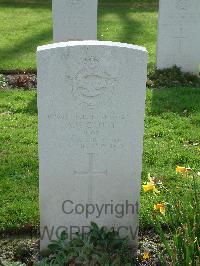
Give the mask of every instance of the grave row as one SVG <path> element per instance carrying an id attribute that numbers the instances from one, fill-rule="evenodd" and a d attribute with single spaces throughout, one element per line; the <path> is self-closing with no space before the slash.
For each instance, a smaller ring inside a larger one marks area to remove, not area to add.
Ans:
<path id="1" fill-rule="evenodd" d="M 76 232 L 85 233 L 91 222 L 95 222 L 100 226 L 115 227 L 122 237 L 129 237 L 132 244 L 136 248 L 139 224 L 138 215 L 140 198 L 142 155 L 147 69 L 147 52 L 145 48 L 130 44 L 97 41 L 97 0 L 53 0 L 53 29 L 54 43 L 39 47 L 37 51 L 38 81 L 39 144 L 41 236 L 41 249 L 45 248 L 51 240 L 57 238 L 62 231 L 66 230 L 71 239 Z M 176 65 L 187 71 L 198 73 L 198 65 L 200 61 L 200 0 L 160 0 L 160 8 L 158 33 L 157 68 L 164 68 Z"/>

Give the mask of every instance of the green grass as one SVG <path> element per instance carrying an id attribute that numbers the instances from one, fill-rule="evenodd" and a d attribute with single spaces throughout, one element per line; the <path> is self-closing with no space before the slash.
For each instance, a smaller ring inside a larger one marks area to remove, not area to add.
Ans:
<path id="1" fill-rule="evenodd" d="M 188 167 L 191 167 L 197 173 L 200 169 L 200 89 L 184 88 L 171 88 L 169 89 L 148 91 L 147 97 L 144 142 L 143 167 L 143 180 L 147 181 L 147 177 L 148 173 L 163 180 L 164 189 L 161 189 L 161 193 L 155 196 L 152 192 L 146 194 L 142 191 L 141 204 L 141 222 L 144 227 L 152 223 L 151 218 L 153 207 L 153 203 L 158 203 L 164 200 L 168 202 L 173 202 L 181 199 L 186 210 L 189 203 L 190 197 L 189 198 L 191 182 L 190 178 L 185 178 L 180 175 L 175 173 L 175 169 L 177 165 Z"/>
<path id="2" fill-rule="evenodd" d="M 143 181 L 146 181 L 148 172 L 159 177 L 164 177 L 163 183 L 170 193 L 166 192 L 164 188 L 160 195 L 156 197 L 151 192 L 147 195 L 142 192 L 141 199 L 141 227 L 144 228 L 152 224 L 148 216 L 152 211 L 153 206 L 150 201 L 155 202 L 159 201 L 165 195 L 169 201 L 188 193 L 189 179 L 175 174 L 175 169 L 176 165 L 180 165 L 189 166 L 196 171 L 200 170 L 200 135 L 200 90 L 188 88 L 173 88 L 169 90 L 148 90 L 147 95 L 147 102 L 145 124 L 143 168 Z M 1 204 L 0 215 L 0 230 L 5 229 L 13 229 L 38 225 L 39 214 L 38 207 L 38 163 L 37 140 L 37 122 L 36 91 L 20 91 L 12 90 L 10 91 L 1 91 L 0 96 L 0 144 L 1 148 L 0 155 L 0 200 Z M 176 187 L 179 187 L 178 194 Z"/>
<path id="3" fill-rule="evenodd" d="M 27 225 L 38 224 L 38 165 L 37 142 L 37 122 L 36 99 L 36 92 L 12 92 L 14 91 L 5 92 L 1 91 L 0 96 L 0 179 L 0 200 L 1 204 L 0 213 L 0 230 L 16 227 L 23 227 Z"/>
<path id="4" fill-rule="evenodd" d="M 146 182 L 148 173 L 163 178 L 163 183 L 165 187 L 157 197 L 151 193 L 141 194 L 141 227 L 144 228 L 152 224 L 150 217 L 154 203 L 161 201 L 165 198 L 169 202 L 177 198 L 182 199 L 187 206 L 186 196 L 190 197 L 190 180 L 174 173 L 176 165 L 190 166 L 196 171 L 200 171 L 200 89 L 184 88 L 173 88 L 169 90 L 147 90 L 147 105 L 145 123 L 143 166 L 142 179 Z M 4 230 L 22 228 L 39 225 L 38 189 L 38 163 L 37 140 L 37 122 L 36 91 L 20 91 L 14 90 L 6 91 L 0 90 L 0 200 L 1 204 L 0 213 L 0 231 Z M 51 1 L 47 0 L 0 0 L 0 30 L 1 34 L 0 47 L 0 70 L 11 69 L 36 69 L 35 53 L 37 46 L 52 42 Z M 98 39 L 125 42 L 145 46 L 149 52 L 149 70 L 152 70 L 155 63 L 158 0 L 101 0 L 99 6 Z"/>
<path id="5" fill-rule="evenodd" d="M 36 64 L 35 55 L 37 46 L 52 42 L 51 0 L 0 0 L 0 30 L 1 34 L 0 49 L 0 70 L 11 69 L 36 69 Z M 126 42 L 144 46 L 149 50 L 149 66 L 151 70 L 155 62 L 156 44 L 157 22 L 157 0 L 148 0 L 144 1 L 134 0 L 127 0 L 123 1 L 117 0 L 102 0 L 99 5 L 98 34 L 98 40 L 108 40 Z"/>

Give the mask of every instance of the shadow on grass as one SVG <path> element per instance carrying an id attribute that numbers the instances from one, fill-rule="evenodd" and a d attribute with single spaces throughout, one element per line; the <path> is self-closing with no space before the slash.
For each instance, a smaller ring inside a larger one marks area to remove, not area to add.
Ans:
<path id="1" fill-rule="evenodd" d="M 14 110 L 15 111 L 11 110 L 14 114 L 18 114 L 33 115 L 33 116 L 37 115 L 38 112 L 37 107 L 37 94 L 35 93 L 32 94 L 32 91 L 30 96 L 29 93 L 30 91 L 25 90 L 27 91 L 22 90 L 22 95 L 25 97 L 17 96 L 14 95 L 20 93 L 21 95 L 21 89 L 20 89 L 15 92 L 15 90 L 8 91 L 8 97 L 9 95 L 9 94 L 13 94 L 14 98 L 14 101 L 19 101 L 24 104 L 21 104 L 14 109 Z M 9 110 L 9 106 L 5 106 L 7 107 L 7 110 Z M 29 95 L 27 99 L 26 95 Z M 23 103 L 27 102 L 26 103 L 26 104 Z M 6 98 L 6 95 L 5 96 Z"/>
<path id="2" fill-rule="evenodd" d="M 34 115 L 38 113 L 37 106 L 37 94 L 34 95 L 34 96 L 28 104 L 24 111 L 23 110 L 23 114 L 24 112 L 30 114 L 30 115 Z"/>
<path id="3" fill-rule="evenodd" d="M 153 90 L 152 96 L 151 113 L 154 115 L 162 115 L 160 114 L 165 113 L 169 112 L 179 114 L 182 116 L 186 116 L 190 113 L 199 113 L 200 115 L 200 88 L 170 88 L 168 89 L 157 89 Z"/>
<path id="4" fill-rule="evenodd" d="M 100 8 L 99 11 L 98 15 L 98 19 L 99 23 L 98 24 L 98 32 L 99 34 L 98 39 L 102 39 L 101 36 L 102 38 L 101 32 L 105 32 L 106 35 L 106 30 L 109 30 L 112 35 L 112 41 L 128 42 L 129 40 L 134 38 L 134 36 L 137 37 L 140 35 L 143 28 L 143 25 L 136 20 L 132 17 L 130 18 L 129 14 L 129 10 L 126 8 Z M 109 23 L 111 28 L 107 28 Z M 132 9 L 131 12 L 133 12 Z"/>
<path id="5" fill-rule="evenodd" d="M 19 58 L 21 54 L 22 55 L 31 52 L 34 50 L 36 51 L 38 45 L 41 45 L 46 43 L 50 40 L 51 40 L 53 34 L 51 29 L 47 29 L 43 31 L 36 34 L 32 34 L 32 36 L 25 38 L 21 40 L 11 47 L 7 48 L 1 49 L 0 57 L 0 61 L 3 65 L 8 60 L 15 58 Z"/>
<path id="6" fill-rule="evenodd" d="M 33 8 L 51 8 L 51 0 L 0 0 L 1 7 L 12 8 L 24 8 L 28 7 Z"/>
<path id="7" fill-rule="evenodd" d="M 110 9 L 106 9 L 103 11 L 103 15 L 102 17 L 112 13 L 112 15 L 117 16 L 120 22 L 121 31 L 119 28 L 117 29 L 119 33 L 117 37 L 121 42 L 127 42 L 141 31 L 142 27 L 143 26 L 134 19 L 130 19 L 129 15 L 128 17 L 128 13 L 127 9 L 117 9 L 116 8 L 109 10 Z M 101 17 L 100 18 L 101 20 Z"/>
<path id="8" fill-rule="evenodd" d="M 149 59 L 148 68 L 152 70 L 154 69 L 156 48 L 156 36 L 157 32 L 156 28 L 157 22 L 157 7 L 148 5 L 148 7 L 138 6 L 127 8 L 129 7 L 111 7 L 99 8 L 98 19 L 98 39 L 106 41 L 109 40 L 120 42 L 129 43 L 146 47 L 149 52 Z"/>
<path id="9" fill-rule="evenodd" d="M 9 6 L 18 7 L 30 5 L 50 6 L 51 6 L 51 4 L 52 0 L 0 0 L 0 4 L 3 4 Z M 157 4 L 159 0 L 121 0 L 99 0 L 98 2 L 100 6 L 102 4 L 107 5 L 116 5 L 125 6 L 135 4 L 142 4 L 146 3 L 150 5 Z"/>
<path id="10" fill-rule="evenodd" d="M 165 89 L 159 90 L 157 89 L 153 90 L 152 96 L 151 107 L 150 113 L 153 115 L 157 115 L 159 116 L 163 113 L 175 113 L 180 115 L 181 116 L 187 116 L 187 114 L 192 113 L 190 112 L 200 114 L 200 87 L 199 89 L 195 88 L 196 89 L 190 88 L 171 88 L 169 89 Z M 35 94 L 25 109 L 23 109 L 22 113 L 28 113 L 32 115 L 38 114 L 37 113 L 37 94 Z M 196 124 L 200 126 L 200 118 L 196 118 Z"/>
<path id="11" fill-rule="evenodd" d="M 150 35 L 152 35 L 150 31 L 147 31 L 146 22 L 142 23 L 141 19 L 133 16 L 135 11 L 137 17 L 139 12 L 155 12 L 156 8 L 149 3 L 148 8 L 143 6 L 142 1 L 135 1 L 126 1 L 124 2 L 136 3 L 140 3 L 140 5 L 130 8 L 126 6 L 106 6 L 102 7 L 101 4 L 104 1 L 100 1 L 98 16 L 99 20 L 98 27 L 101 33 L 101 28 L 105 33 L 109 23 L 111 27 L 104 40 L 108 40 L 132 43 L 146 46 L 147 40 L 156 39 Z M 50 21 L 46 21 L 44 17 L 47 27 L 44 31 L 40 29 L 44 21 L 35 21 L 33 25 L 37 25 L 37 34 L 34 30 L 26 32 L 30 36 L 22 37 L 7 47 L 1 48 L 0 59 L 1 64 L 0 69 L 4 70 L 2 66 L 11 65 L 13 60 L 15 62 L 13 66 L 6 68 L 11 69 L 17 68 L 17 61 L 22 61 L 22 66 L 24 61 L 28 61 L 24 64 L 26 69 L 28 64 L 33 67 L 35 63 L 33 56 L 37 46 L 51 42 L 52 38 L 52 27 Z M 1 8 L 14 8 L 18 9 L 26 7 L 31 8 L 38 9 L 42 8 L 51 9 L 51 0 L 0 0 Z M 19 31 L 22 31 L 23 24 L 22 22 L 19 26 Z M 115 2 L 113 0 L 108 0 L 107 4 Z M 98 39 L 102 39 L 100 35 Z M 115 3 L 119 3 L 119 0 Z M 25 58 L 26 54 L 28 58 Z"/>

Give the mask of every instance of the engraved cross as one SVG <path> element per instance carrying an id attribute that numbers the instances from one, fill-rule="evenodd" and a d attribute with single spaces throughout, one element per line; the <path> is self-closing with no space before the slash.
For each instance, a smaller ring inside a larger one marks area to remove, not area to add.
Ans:
<path id="1" fill-rule="evenodd" d="M 93 184 L 93 180 L 94 176 L 99 175 L 103 175 L 107 176 L 107 170 L 101 171 L 95 171 L 95 167 L 94 163 L 95 155 L 94 153 L 88 153 L 89 160 L 88 169 L 85 171 L 74 171 L 74 174 L 77 175 L 87 175 L 89 177 L 88 192 L 88 201 L 91 202 L 92 202 L 92 196 Z"/>
<path id="2" fill-rule="evenodd" d="M 178 36 L 174 36 L 173 38 L 178 40 L 178 42 L 180 53 L 182 50 L 182 46 L 183 40 L 187 38 L 184 34 L 183 32 L 183 28 L 181 28 L 179 29 L 180 33 L 179 32 Z"/>

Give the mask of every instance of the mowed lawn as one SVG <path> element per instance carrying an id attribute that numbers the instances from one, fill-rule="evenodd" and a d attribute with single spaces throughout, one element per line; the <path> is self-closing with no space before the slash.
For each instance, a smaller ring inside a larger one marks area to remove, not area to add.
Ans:
<path id="1" fill-rule="evenodd" d="M 53 42 L 52 41 L 52 24 L 51 1 L 47 0 L 0 0 L 0 70 L 11 69 L 36 69 L 36 52 L 37 46 Z M 141 1 L 132 0 L 122 1 L 108 0 L 110 1 L 101 0 L 99 2 L 98 17 L 98 39 L 101 40 L 117 41 L 130 43 L 145 46 L 149 52 L 149 65 L 152 69 L 155 60 L 157 25 L 157 0 Z"/>
<path id="2" fill-rule="evenodd" d="M 147 180 L 148 173 L 162 179 L 164 187 L 159 195 L 141 193 L 141 228 L 146 228 L 152 224 L 150 217 L 153 209 L 153 204 L 163 200 L 164 195 L 169 203 L 176 198 L 182 200 L 186 206 L 189 200 L 191 179 L 175 173 L 176 164 L 192 168 L 196 172 L 200 171 L 200 89 L 186 88 L 177 87 L 163 90 L 147 90 L 147 96 L 144 143 L 143 168 L 142 176 L 143 182 Z M 38 182 L 37 110 L 36 101 L 37 95 L 35 91 L 0 90 L 0 201 L 1 205 L 0 212 L 0 231 L 15 230 L 39 225 Z M 48 43 L 52 41 L 51 2 L 47 0 L 0 0 L 0 70 L 11 69 L 36 69 L 35 52 L 37 46 Z M 157 1 L 151 0 L 142 1 L 132 0 L 128 1 L 112 0 L 101 0 L 99 6 L 98 39 L 126 42 L 146 46 L 149 52 L 149 70 L 153 69 L 155 62 L 157 23 Z"/>
<path id="3" fill-rule="evenodd" d="M 148 90 L 147 95 L 144 142 L 143 171 L 142 175 L 143 181 L 147 181 L 147 177 L 148 173 L 162 179 L 164 187 L 159 195 L 155 196 L 152 192 L 146 194 L 142 191 L 141 198 L 141 227 L 145 228 L 152 224 L 150 217 L 153 209 L 153 204 L 162 200 L 164 195 L 167 197 L 167 201 L 170 202 L 177 198 L 181 200 L 187 207 L 189 200 L 191 179 L 175 173 L 176 165 L 182 165 L 193 168 L 196 173 L 200 170 L 200 90 L 188 88 L 173 88 L 164 90 Z M 38 225 L 39 219 L 38 196 L 38 163 L 37 140 L 37 122 L 36 91 L 0 91 L 0 144 L 1 148 L 0 155 L 0 200 L 1 204 L 0 213 L 0 230 L 4 230 L 29 227 Z"/>

